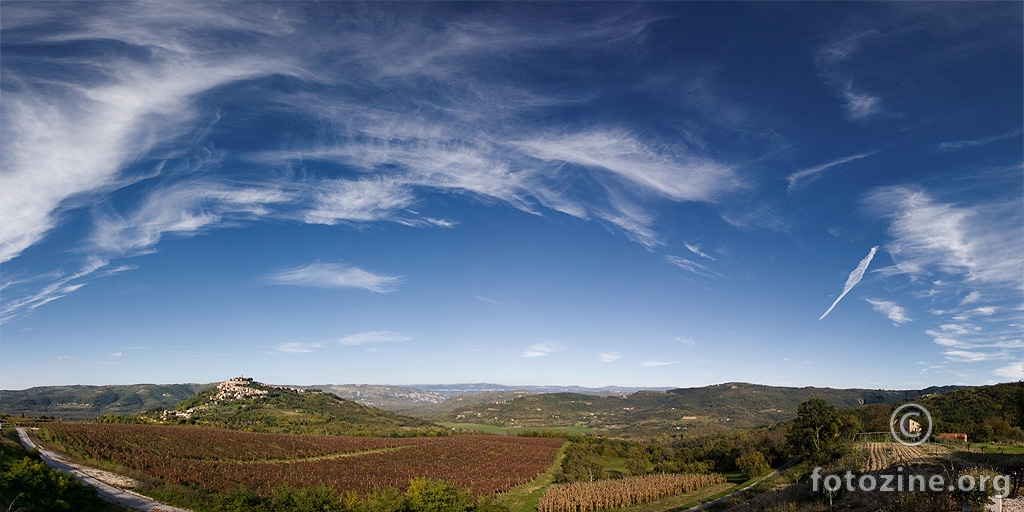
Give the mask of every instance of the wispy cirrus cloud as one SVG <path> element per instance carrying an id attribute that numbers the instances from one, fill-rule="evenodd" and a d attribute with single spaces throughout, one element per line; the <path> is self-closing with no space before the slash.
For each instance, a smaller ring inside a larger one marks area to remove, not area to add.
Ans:
<path id="1" fill-rule="evenodd" d="M 867 298 L 866 301 L 871 304 L 874 309 L 884 315 L 896 325 L 899 325 L 911 321 L 904 308 L 890 301 Z"/>
<path id="2" fill-rule="evenodd" d="M 681 336 L 675 337 L 675 341 L 686 347 L 691 347 L 696 345 L 696 341 L 690 338 Z"/>
<path id="3" fill-rule="evenodd" d="M 641 363 L 641 366 L 646 367 L 656 367 L 672 365 L 677 363 L 677 361 L 656 361 L 653 360 L 649 361 L 645 361 Z"/>
<path id="4" fill-rule="evenodd" d="M 855 286 L 861 281 L 869 265 L 876 253 L 878 246 L 874 246 L 870 250 L 868 254 L 849 275 L 847 280 L 841 293 L 826 311 L 819 318 L 819 320 L 824 319 L 849 292 Z"/>
<path id="5" fill-rule="evenodd" d="M 1024 287 L 1024 258 L 1019 249 L 1024 220 L 1021 210 L 1024 206 L 1020 197 L 994 202 L 956 203 L 942 200 L 920 186 L 892 186 L 873 189 L 863 199 L 869 212 L 889 221 L 888 234 L 891 238 L 884 246 L 896 264 L 877 270 L 886 277 L 907 277 L 912 285 L 927 285 L 927 293 L 919 294 L 938 306 L 930 309 L 938 325 L 924 329 L 950 363 L 973 363 L 1017 360 L 1024 343 L 1020 327 L 1020 316 L 1024 311 L 1020 303 L 1020 294 Z"/>
<path id="6" fill-rule="evenodd" d="M 734 169 L 719 162 L 678 149 L 674 152 L 667 149 L 657 150 L 644 144 L 629 133 L 613 131 L 592 130 L 569 134 L 549 134 L 530 139 L 513 142 L 513 146 L 520 148 L 529 156 L 545 161 L 557 161 L 606 171 L 662 196 L 676 200 L 697 201 L 710 201 L 723 192 L 737 189 L 744 186 Z"/>
<path id="7" fill-rule="evenodd" d="M 865 196 L 864 202 L 872 213 L 890 221 L 888 232 L 892 239 L 885 247 L 895 261 L 895 265 L 880 270 L 885 276 L 902 274 L 917 278 L 937 273 L 941 273 L 971 282 L 1020 288 L 1024 267 L 1024 259 L 1019 250 L 1019 234 L 1024 226 L 1024 220 L 1020 214 L 1021 202 L 1019 198 L 1008 203 L 965 205 L 939 201 L 921 187 L 913 186 L 893 186 L 874 189 Z"/>
<path id="8" fill-rule="evenodd" d="M 851 119 L 862 119 L 877 114 L 881 109 L 881 99 L 877 96 L 870 94 L 855 86 L 854 81 L 849 72 L 844 69 L 844 64 L 869 40 L 877 35 L 875 29 L 854 34 L 842 39 L 833 41 L 821 47 L 815 56 L 815 60 L 826 84 L 833 88 L 843 100 L 847 115 Z"/>
<path id="9" fill-rule="evenodd" d="M 31 75 L 16 67 L 4 67 L 4 82 L 19 84 L 4 93 L 2 166 L 5 200 L 0 203 L 0 262 L 12 259 L 50 234 L 70 212 L 92 203 L 94 227 L 80 249 L 107 259 L 151 253 L 168 236 L 193 236 L 226 226 L 269 220 L 331 225 L 394 222 L 408 226 L 452 228 L 458 224 L 441 214 L 413 212 L 438 193 L 486 203 L 502 202 L 532 214 L 554 212 L 607 223 L 636 242 L 652 247 L 662 244 L 651 200 L 714 204 L 735 191 L 750 188 L 736 167 L 692 137 L 668 145 L 639 128 L 598 121 L 551 125 L 536 122 L 538 113 L 601 100 L 604 85 L 583 83 L 572 91 L 500 81 L 479 72 L 479 64 L 497 55 L 525 62 L 558 47 L 622 57 L 642 46 L 647 26 L 661 18 L 640 12 L 595 14 L 566 24 L 512 16 L 499 22 L 475 15 L 442 20 L 436 25 L 395 18 L 402 30 L 378 31 L 362 11 L 339 17 L 342 28 L 325 37 L 304 9 L 283 3 L 273 12 L 239 12 L 226 4 L 205 4 L 183 12 L 144 2 L 121 5 L 91 4 L 87 8 L 18 6 L 5 8 L 5 28 L 62 20 L 60 32 L 5 32 L 5 37 L 20 44 L 84 43 L 97 52 L 55 63 L 53 74 Z M 243 120 L 231 117 L 234 105 L 223 110 L 215 95 L 235 87 L 256 93 L 237 96 L 255 120 L 269 110 L 317 133 L 305 138 L 294 133 L 263 143 L 258 151 L 224 142 Z M 123 201 L 124 189 L 144 181 L 147 192 L 143 201 Z M 289 80 L 287 88 L 262 83 L 269 78 Z M 368 286 L 376 291 L 394 289 L 386 280 Z M 235 45 L 236 37 L 245 37 L 249 44 Z"/>
<path id="10" fill-rule="evenodd" d="M 179 15 L 138 4 L 126 4 L 117 7 L 94 4 L 82 9 L 52 4 L 37 8 L 20 6 L 7 16 L 25 16 L 37 21 L 66 19 L 74 13 L 76 27 L 56 35 L 41 36 L 20 30 L 9 36 L 22 45 L 97 41 L 130 40 L 151 48 L 151 58 L 143 62 L 130 53 L 116 54 L 99 45 L 75 59 L 48 68 L 48 74 L 29 74 L 19 69 L 4 67 L 5 80 L 19 85 L 6 90 L 2 115 L 3 151 L 0 159 L 6 199 L 0 203 L 0 262 L 9 261 L 39 241 L 57 225 L 63 213 L 135 180 L 123 173 L 125 167 L 188 132 L 197 116 L 194 99 L 200 93 L 234 81 L 276 73 L 290 73 L 293 69 L 281 56 L 211 55 L 204 48 L 192 47 L 189 40 L 168 37 L 170 30 L 163 23 Z M 214 16 L 187 16 L 196 30 L 223 28 L 232 18 L 218 19 Z M 45 99 L 37 92 L 46 90 Z"/>
<path id="11" fill-rule="evenodd" d="M 528 358 L 545 357 L 555 352 L 558 352 L 564 348 L 561 344 L 553 342 L 543 342 L 530 345 L 523 353 L 521 357 Z"/>
<path id="12" fill-rule="evenodd" d="M 695 244 L 688 243 L 684 243 L 684 246 L 691 252 L 703 258 L 708 259 L 712 261 L 716 261 L 715 258 L 705 253 L 699 245 Z"/>
<path id="13" fill-rule="evenodd" d="M 363 222 L 389 220 L 397 210 L 410 206 L 415 199 L 408 185 L 400 183 L 395 180 L 379 179 L 362 179 L 360 180 L 329 180 L 317 185 L 313 190 L 314 202 L 313 208 L 305 213 L 305 222 L 313 224 L 335 224 L 341 221 L 354 221 Z"/>
<path id="14" fill-rule="evenodd" d="M 127 215 L 109 211 L 97 213 L 91 241 L 96 250 L 114 256 L 132 255 L 151 251 L 164 235 L 191 236 L 215 227 L 221 227 L 236 222 L 255 220 L 270 214 L 268 206 L 294 201 L 295 195 L 280 188 L 269 185 L 259 187 L 229 186 L 214 182 L 198 181 L 189 181 L 164 188 L 147 196 L 135 211 Z"/>
<path id="15" fill-rule="evenodd" d="M 816 166 L 795 172 L 787 176 L 788 186 L 788 191 L 792 191 L 798 184 L 802 184 L 815 179 L 823 172 L 831 168 L 856 160 L 862 159 L 873 154 L 875 152 L 868 152 L 844 157 Z"/>
<path id="16" fill-rule="evenodd" d="M 678 267 L 691 273 L 704 277 L 722 277 L 722 275 L 712 270 L 706 266 L 695 262 L 686 258 L 672 255 L 666 255 L 665 259 L 669 262 Z"/>
<path id="17" fill-rule="evenodd" d="M 956 150 L 973 147 L 982 146 L 998 141 L 1021 136 L 1024 131 L 1020 128 L 1000 134 L 994 136 L 940 143 L 937 147 L 941 150 Z"/>
<path id="18" fill-rule="evenodd" d="M 313 342 L 285 342 L 274 346 L 274 351 L 294 354 L 311 353 L 318 349 L 325 347 L 325 344 Z"/>
<path id="19" fill-rule="evenodd" d="M 410 335 L 398 332 L 383 330 L 381 331 L 371 331 L 354 334 L 346 336 L 338 340 L 340 344 L 354 346 L 370 344 L 408 342 L 414 339 Z"/>
<path id="20" fill-rule="evenodd" d="M 614 351 L 610 352 L 606 352 L 598 353 L 597 355 L 601 362 L 607 363 L 612 362 L 619 360 L 622 356 L 620 353 Z"/>
<path id="21" fill-rule="evenodd" d="M 377 293 L 390 293 L 396 290 L 402 281 L 401 277 L 378 274 L 356 267 L 340 263 L 317 263 L 307 265 L 277 272 L 266 277 L 265 282 L 272 284 L 302 286 L 321 288 L 361 288 Z"/>
<path id="22" fill-rule="evenodd" d="M 37 308 L 65 296 L 86 286 L 90 279 L 100 276 L 107 276 L 134 269 L 132 265 L 121 265 L 108 269 L 109 260 L 93 256 L 86 259 L 76 271 L 70 274 L 58 272 L 51 275 L 43 276 L 39 279 L 45 283 L 42 287 L 33 292 L 16 299 L 5 299 L 0 305 L 0 324 L 6 323 L 22 317 Z"/>

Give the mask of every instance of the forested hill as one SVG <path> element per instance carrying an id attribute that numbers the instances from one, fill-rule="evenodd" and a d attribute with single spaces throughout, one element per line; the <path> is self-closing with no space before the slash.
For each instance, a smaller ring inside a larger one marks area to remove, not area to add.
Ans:
<path id="1" fill-rule="evenodd" d="M 966 433 L 971 440 L 984 441 L 992 439 L 1003 439 L 1024 440 L 1024 433 L 1019 429 L 1024 429 L 1024 382 L 1013 382 L 953 390 L 942 394 L 933 394 L 912 401 L 928 409 L 935 422 L 935 431 L 941 433 Z M 871 406 L 854 409 L 866 431 L 887 431 L 891 407 Z"/>
<path id="2" fill-rule="evenodd" d="M 611 397 L 601 397 L 567 393 L 541 394 L 460 407 L 436 418 L 448 421 L 485 423 L 513 427 L 560 426 L 584 426 L 601 429 L 644 428 L 691 428 L 712 424 L 736 427 L 763 425 L 793 418 L 800 403 L 812 397 L 820 397 L 840 408 L 879 403 L 890 403 L 960 389 L 956 386 L 935 387 L 918 390 L 887 390 L 777 387 L 742 383 L 728 383 L 718 385 L 662 391 L 646 391 Z"/>
<path id="3" fill-rule="evenodd" d="M 0 390 L 0 413 L 38 417 L 43 415 L 69 419 L 91 419 L 101 415 L 128 415 L 156 408 L 173 408 L 181 401 L 192 397 L 203 390 L 215 386 L 215 382 L 204 384 L 172 384 L 168 385 L 148 384 L 92 386 L 79 385 L 35 387 L 23 390 Z"/>

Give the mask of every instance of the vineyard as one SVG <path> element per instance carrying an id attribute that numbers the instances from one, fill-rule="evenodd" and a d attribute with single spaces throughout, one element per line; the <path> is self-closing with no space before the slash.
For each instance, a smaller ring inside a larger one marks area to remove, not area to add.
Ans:
<path id="1" fill-rule="evenodd" d="M 207 428 L 143 425 L 66 423 L 48 425 L 40 437 L 45 447 L 87 459 L 110 462 L 160 478 L 167 482 L 220 492 L 229 491 L 241 485 L 260 494 L 266 494 L 279 484 L 301 487 L 321 485 L 364 493 L 381 486 L 405 487 L 413 477 L 428 477 L 446 480 L 482 495 L 502 491 L 531 480 L 551 465 L 559 448 L 563 443 L 562 439 L 491 436 L 464 436 L 409 438 L 382 438 L 262 434 Z"/>
<path id="2" fill-rule="evenodd" d="M 726 478 L 719 474 L 658 474 L 619 479 L 561 484 L 550 487 L 543 495 L 538 505 L 538 512 L 585 512 L 613 508 L 621 508 L 727 482 Z"/>
<path id="3" fill-rule="evenodd" d="M 864 444 L 864 448 L 867 452 L 867 458 L 863 471 L 879 471 L 894 466 L 925 465 L 937 463 L 937 457 L 944 454 L 946 450 L 942 447 L 930 445 L 906 446 L 902 444 L 890 442 L 870 442 Z"/>

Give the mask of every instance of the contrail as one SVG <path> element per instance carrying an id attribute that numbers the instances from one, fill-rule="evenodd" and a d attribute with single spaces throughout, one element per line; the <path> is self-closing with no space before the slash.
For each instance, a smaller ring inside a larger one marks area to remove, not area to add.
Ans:
<path id="1" fill-rule="evenodd" d="M 851 273 L 848 278 L 841 294 L 824 313 L 818 320 L 824 319 L 853 287 L 860 282 L 879 246 L 875 246 L 870 249 L 868 254 Z"/>

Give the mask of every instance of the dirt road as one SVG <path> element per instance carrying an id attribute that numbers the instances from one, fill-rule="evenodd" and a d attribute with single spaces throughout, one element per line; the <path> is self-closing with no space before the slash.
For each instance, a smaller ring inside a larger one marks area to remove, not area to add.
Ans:
<path id="1" fill-rule="evenodd" d="M 24 428 L 17 429 L 22 444 L 29 450 L 38 449 L 43 460 L 50 467 L 72 474 L 83 482 L 96 488 L 100 496 L 107 500 L 138 510 L 149 512 L 191 512 L 191 511 L 162 504 L 139 494 L 109 485 L 93 476 L 103 472 L 75 464 L 64 460 L 56 453 L 37 447 L 28 435 Z M 111 474 L 113 478 L 124 482 L 123 477 Z"/>

